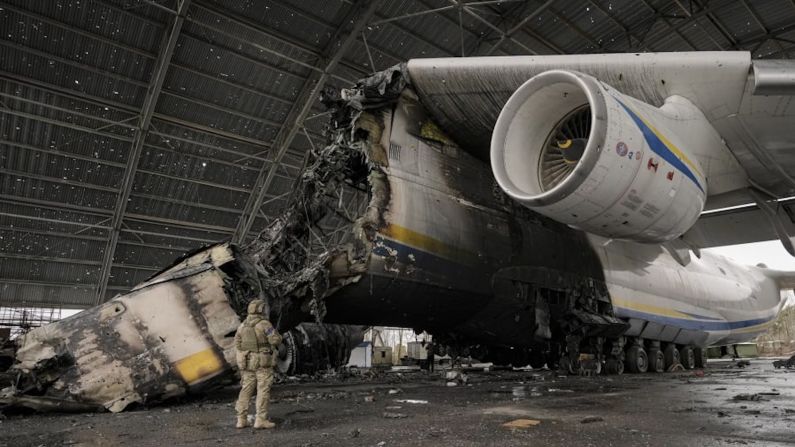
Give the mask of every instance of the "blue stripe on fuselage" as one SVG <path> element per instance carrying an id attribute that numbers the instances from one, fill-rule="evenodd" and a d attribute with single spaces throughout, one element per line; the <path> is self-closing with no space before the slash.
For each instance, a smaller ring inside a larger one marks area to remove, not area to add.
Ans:
<path id="1" fill-rule="evenodd" d="M 683 329 L 707 331 L 725 331 L 744 328 L 758 325 L 769 322 L 773 317 L 755 319 L 738 321 L 703 321 L 682 319 L 664 316 L 618 307 L 615 307 L 616 315 L 625 318 L 633 318 L 681 328 Z"/>
<path id="2" fill-rule="evenodd" d="M 697 178 L 688 166 L 667 147 L 667 146 L 656 134 L 640 117 L 621 101 L 616 98 L 616 100 L 624 109 L 636 124 L 641 131 L 647 143 L 651 150 L 676 168 L 695 183 L 698 188 L 704 193 L 704 190 Z"/>

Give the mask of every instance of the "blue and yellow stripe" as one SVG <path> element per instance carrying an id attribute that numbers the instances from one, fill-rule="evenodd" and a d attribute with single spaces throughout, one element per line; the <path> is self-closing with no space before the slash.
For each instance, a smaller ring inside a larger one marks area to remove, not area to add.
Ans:
<path id="1" fill-rule="evenodd" d="M 614 97 L 618 103 L 622 106 L 641 131 L 648 146 L 655 153 L 673 166 L 688 178 L 693 181 L 702 192 L 706 192 L 699 179 L 704 177 L 696 163 L 691 160 L 677 147 L 652 125 L 619 99 Z M 698 177 L 694 173 L 698 173 Z"/>
<path id="2" fill-rule="evenodd" d="M 773 323 L 773 316 L 746 320 L 732 321 L 690 313 L 683 312 L 673 309 L 640 303 L 618 298 L 612 298 L 617 317 L 633 318 L 688 330 L 709 331 L 731 331 L 737 333 L 746 333 L 764 330 Z"/>

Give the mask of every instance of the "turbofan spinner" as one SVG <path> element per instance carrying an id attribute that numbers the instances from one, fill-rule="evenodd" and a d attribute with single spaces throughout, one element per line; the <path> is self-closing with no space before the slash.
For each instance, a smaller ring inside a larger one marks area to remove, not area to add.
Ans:
<path id="1" fill-rule="evenodd" d="M 723 144 L 719 136 L 698 108 L 685 98 L 671 95 L 660 109 L 625 95 L 593 77 L 576 71 L 552 70 L 533 77 L 516 90 L 502 109 L 494 129 L 491 145 L 491 163 L 497 182 L 506 193 L 529 208 L 568 225 L 602 236 L 650 243 L 671 240 L 681 235 L 694 224 L 703 209 L 707 192 L 707 180 L 693 149 L 701 154 L 720 149 Z"/>

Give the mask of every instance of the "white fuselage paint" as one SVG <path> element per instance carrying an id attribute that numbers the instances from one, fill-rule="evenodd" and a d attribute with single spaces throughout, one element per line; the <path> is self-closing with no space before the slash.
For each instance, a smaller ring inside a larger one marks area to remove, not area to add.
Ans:
<path id="1" fill-rule="evenodd" d="M 693 256 L 690 263 L 683 267 L 662 246 L 611 240 L 592 235 L 588 237 L 594 245 L 605 269 L 606 280 L 616 314 L 628 320 L 632 326 L 627 335 L 688 345 L 704 346 L 733 344 L 752 340 L 772 324 L 782 305 L 781 291 L 777 283 L 759 268 L 740 265 L 722 256 L 703 252 L 700 258 Z"/>
<path id="2" fill-rule="evenodd" d="M 616 313 L 633 325 L 626 335 L 696 346 L 723 345 L 752 340 L 771 325 L 782 305 L 780 286 L 760 268 L 740 265 L 724 257 L 704 252 L 683 266 L 662 245 L 613 240 L 590 234 L 588 238 L 599 258 Z M 478 257 L 495 258 L 510 252 L 509 246 L 516 243 L 510 236 L 503 212 L 490 194 L 488 167 L 451 144 L 439 150 L 417 136 L 419 124 L 427 119 L 423 108 L 413 100 L 402 99 L 394 116 L 387 115 L 384 147 L 392 146 L 389 163 L 391 187 L 394 191 L 389 215 L 393 222 L 435 241 L 431 246 L 408 246 L 413 259 L 421 259 L 421 252 L 448 258 L 453 262 L 464 264 L 466 260 L 460 253 L 471 253 Z M 488 289 L 488 284 L 471 284 L 469 289 Z M 433 282 L 434 278 L 419 278 L 415 273 L 413 280 Z M 469 276 L 461 275 L 456 281 L 469 281 Z M 478 218 L 481 214 L 489 224 L 484 226 Z M 447 253 L 439 247 L 455 247 Z M 579 256 L 576 252 L 564 256 Z"/>

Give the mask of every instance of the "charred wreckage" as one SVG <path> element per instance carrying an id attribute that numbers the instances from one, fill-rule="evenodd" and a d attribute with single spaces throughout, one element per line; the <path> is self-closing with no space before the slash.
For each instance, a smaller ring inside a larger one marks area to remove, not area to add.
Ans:
<path id="1" fill-rule="evenodd" d="M 461 148 L 429 114 L 427 101 L 402 64 L 359 82 L 353 89 L 327 93 L 322 100 L 333 109 L 328 145 L 312 154 L 285 211 L 247 246 L 222 243 L 191 253 L 130 291 L 96 307 L 30 332 L 19 340 L 14 364 L 5 374 L 0 406 L 34 403 L 40 408 L 106 409 L 117 413 L 132 404 L 152 403 L 214 385 L 234 368 L 233 336 L 250 298 L 259 297 L 269 302 L 271 321 L 283 332 L 303 322 L 401 326 L 432 333 L 436 342 L 451 352 L 505 364 L 560 367 L 572 373 L 606 369 L 620 374 L 627 356 L 637 351 L 637 339 L 622 336 L 631 325 L 615 316 L 601 261 L 585 233 L 529 210 L 506 196 L 496 183 L 488 162 Z M 648 346 L 659 351 L 663 348 L 658 341 Z M 296 362 L 295 353 L 279 354 Z"/>

